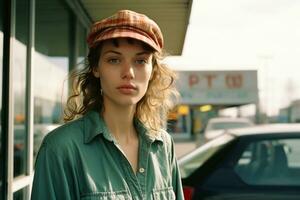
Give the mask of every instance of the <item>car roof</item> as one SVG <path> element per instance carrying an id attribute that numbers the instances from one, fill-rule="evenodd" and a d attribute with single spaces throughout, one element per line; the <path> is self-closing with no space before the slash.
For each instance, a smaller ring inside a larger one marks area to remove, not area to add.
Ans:
<path id="1" fill-rule="evenodd" d="M 226 131 L 228 133 L 236 136 L 253 135 L 272 134 L 292 133 L 300 133 L 300 123 L 296 123 L 294 124 L 288 123 L 290 124 L 267 124 L 257 125 L 249 127 L 242 128 L 230 129 Z"/>
<path id="2" fill-rule="evenodd" d="M 215 117 L 217 118 L 212 118 L 208 121 L 211 122 L 250 122 L 250 120 L 246 118 L 239 118 L 223 117 Z"/>

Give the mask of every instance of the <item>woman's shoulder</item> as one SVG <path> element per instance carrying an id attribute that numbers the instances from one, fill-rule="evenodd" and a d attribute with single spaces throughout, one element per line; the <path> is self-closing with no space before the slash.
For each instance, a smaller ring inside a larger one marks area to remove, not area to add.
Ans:
<path id="1" fill-rule="evenodd" d="M 170 134 L 164 129 L 161 129 L 158 131 L 162 138 L 166 140 L 170 140 L 171 138 Z"/>
<path id="2" fill-rule="evenodd" d="M 160 132 L 159 133 L 162 141 L 163 142 L 162 149 L 164 149 L 165 154 L 164 155 L 168 157 L 171 160 L 169 160 L 171 163 L 174 156 L 174 144 L 172 136 L 166 131 L 167 130 L 162 129 L 158 131 Z"/>
<path id="3" fill-rule="evenodd" d="M 79 140 L 83 140 L 83 130 L 84 128 L 83 119 L 81 118 L 75 120 L 62 125 L 48 133 L 45 137 L 43 141 L 43 145 L 48 145 L 56 147 L 60 146 L 62 147 L 70 144 L 75 142 L 79 142 Z"/>
<path id="4" fill-rule="evenodd" d="M 173 139 L 171 135 L 164 129 L 160 129 L 158 132 L 159 136 L 162 140 L 165 145 L 166 143 L 166 146 L 171 147 L 173 144 Z"/>

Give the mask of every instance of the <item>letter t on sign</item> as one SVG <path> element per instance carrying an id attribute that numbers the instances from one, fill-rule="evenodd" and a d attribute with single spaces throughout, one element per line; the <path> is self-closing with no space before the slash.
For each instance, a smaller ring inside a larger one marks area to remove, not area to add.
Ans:
<path id="1" fill-rule="evenodd" d="M 207 84 L 208 88 L 212 88 L 212 83 L 214 78 L 215 80 L 216 76 L 217 75 L 212 74 L 209 74 L 205 75 L 205 76 L 207 80 Z"/>

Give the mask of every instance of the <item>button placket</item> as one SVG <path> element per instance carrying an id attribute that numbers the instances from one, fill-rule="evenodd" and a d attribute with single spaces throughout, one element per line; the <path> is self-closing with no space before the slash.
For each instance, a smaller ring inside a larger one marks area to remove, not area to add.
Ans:
<path id="1" fill-rule="evenodd" d="M 144 197 L 147 198 L 147 173 L 148 161 L 150 153 L 151 144 L 144 140 L 142 140 L 140 148 L 139 161 L 139 167 L 137 175 L 137 177 L 139 180 Z"/>
<path id="2" fill-rule="evenodd" d="M 128 186 L 132 197 L 134 200 L 143 198 L 140 189 L 140 185 L 138 179 L 131 166 L 128 160 L 125 155 L 125 154 L 117 143 L 114 143 L 115 149 L 118 153 L 120 162 L 121 162 L 123 167 L 125 178 L 127 181 Z"/>

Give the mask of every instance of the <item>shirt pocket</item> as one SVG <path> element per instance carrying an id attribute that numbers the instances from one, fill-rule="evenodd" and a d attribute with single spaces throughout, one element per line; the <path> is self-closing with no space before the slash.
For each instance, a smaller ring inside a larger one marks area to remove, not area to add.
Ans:
<path id="1" fill-rule="evenodd" d="M 172 187 L 166 187 L 168 188 L 158 189 L 154 189 L 152 193 L 153 199 L 154 200 L 174 200 L 176 199 L 175 194 Z"/>
<path id="2" fill-rule="evenodd" d="M 128 191 L 124 191 L 126 190 L 122 191 L 108 192 L 98 192 L 88 193 L 81 196 L 81 200 L 132 200 L 131 196 Z"/>

